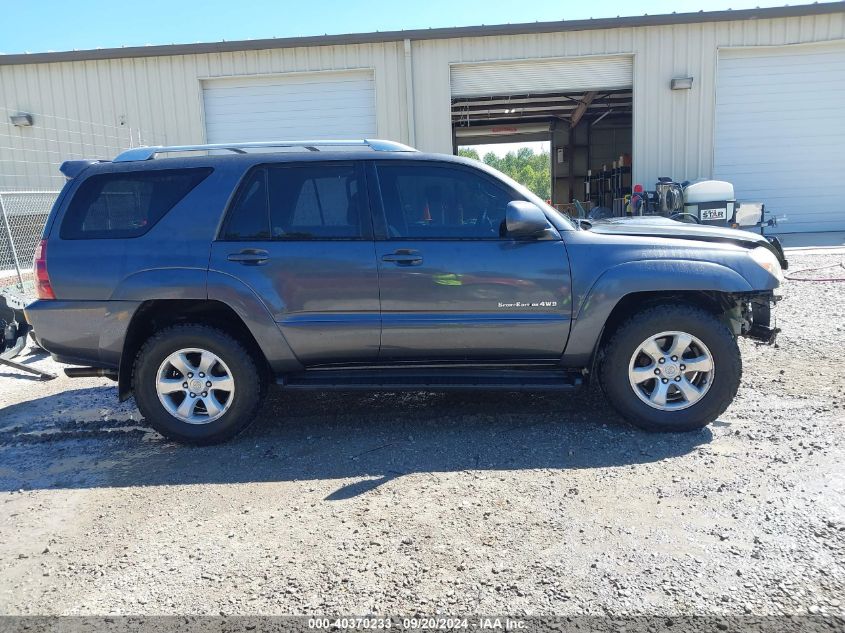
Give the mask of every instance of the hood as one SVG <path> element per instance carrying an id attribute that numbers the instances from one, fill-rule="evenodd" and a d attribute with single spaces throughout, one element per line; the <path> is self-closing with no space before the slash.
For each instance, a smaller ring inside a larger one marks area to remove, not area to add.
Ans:
<path id="1" fill-rule="evenodd" d="M 731 243 L 750 248 L 762 246 L 773 252 L 780 262 L 783 269 L 787 268 L 788 264 L 778 238 L 768 238 L 762 235 L 742 230 L 681 222 L 660 216 L 640 216 L 638 217 L 623 217 L 591 220 L 591 231 L 598 234 L 654 237 L 693 240 L 707 242 Z"/>

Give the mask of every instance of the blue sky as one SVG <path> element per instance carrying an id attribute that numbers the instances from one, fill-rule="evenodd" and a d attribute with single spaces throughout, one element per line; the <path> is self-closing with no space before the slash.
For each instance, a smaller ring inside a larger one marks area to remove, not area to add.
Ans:
<path id="1" fill-rule="evenodd" d="M 423 28 L 608 17 L 706 10 L 743 9 L 758 6 L 781 6 L 786 3 L 761 0 L 642 0 L 635 2 L 596 0 L 539 0 L 517 1 L 485 0 L 226 0 L 32 0 L 28 2 L 0 0 L 0 53 L 13 53 L 178 43 L 363 32 Z"/>

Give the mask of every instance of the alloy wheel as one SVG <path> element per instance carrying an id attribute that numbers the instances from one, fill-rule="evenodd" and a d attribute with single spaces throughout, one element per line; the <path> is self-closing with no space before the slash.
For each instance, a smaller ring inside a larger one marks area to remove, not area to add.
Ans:
<path id="1" fill-rule="evenodd" d="M 701 340 L 690 334 L 678 331 L 665 331 L 650 337 L 640 344 L 631 357 L 628 372 L 630 385 L 641 401 L 654 408 L 663 411 L 681 410 L 692 406 L 704 397 L 712 385 L 715 367 L 712 355 Z"/>
<path id="2" fill-rule="evenodd" d="M 221 417 L 231 407 L 235 390 L 235 383 L 231 372 L 226 364 L 216 355 L 210 351 L 197 348 L 185 348 L 170 354 L 161 364 L 156 375 L 156 391 L 161 403 L 172 416 L 183 422 L 190 424 L 207 424 Z"/>

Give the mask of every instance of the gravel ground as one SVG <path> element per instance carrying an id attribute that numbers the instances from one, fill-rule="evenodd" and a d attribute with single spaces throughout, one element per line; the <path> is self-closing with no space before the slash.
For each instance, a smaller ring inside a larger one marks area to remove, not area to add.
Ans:
<path id="1" fill-rule="evenodd" d="M 842 358 L 845 347 L 845 284 L 788 282 L 777 314 L 783 331 L 776 348 L 741 341 L 746 373 L 737 400 L 721 419 L 700 433 L 652 436 L 625 425 L 597 394 L 274 394 L 249 433 L 222 447 L 186 448 L 168 442 L 146 428 L 132 403 L 117 404 L 113 383 L 95 378 L 39 383 L 0 367 L 0 609 L 1 614 L 435 614 L 688 614 L 717 615 L 842 614 L 845 597 L 845 381 Z M 822 254 L 791 253 L 793 269 L 837 263 L 845 258 L 841 251 Z M 36 353 L 23 361 L 57 371 L 52 361 Z"/>

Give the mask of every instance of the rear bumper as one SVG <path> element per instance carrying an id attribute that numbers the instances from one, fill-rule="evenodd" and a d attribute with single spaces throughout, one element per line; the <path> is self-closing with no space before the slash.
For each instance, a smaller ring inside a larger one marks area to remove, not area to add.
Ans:
<path id="1" fill-rule="evenodd" d="M 109 368 L 118 368 L 126 332 L 131 319 L 139 303 L 118 301 L 82 301 L 38 300 L 28 305 L 24 310 L 27 321 L 32 325 L 34 339 L 59 362 Z"/>
<path id="2" fill-rule="evenodd" d="M 107 302 L 37 300 L 26 307 L 25 312 L 27 320 L 33 328 L 33 334 L 38 344 L 52 354 L 57 361 L 78 364 L 92 364 L 100 362 L 100 334 L 106 314 Z"/>

